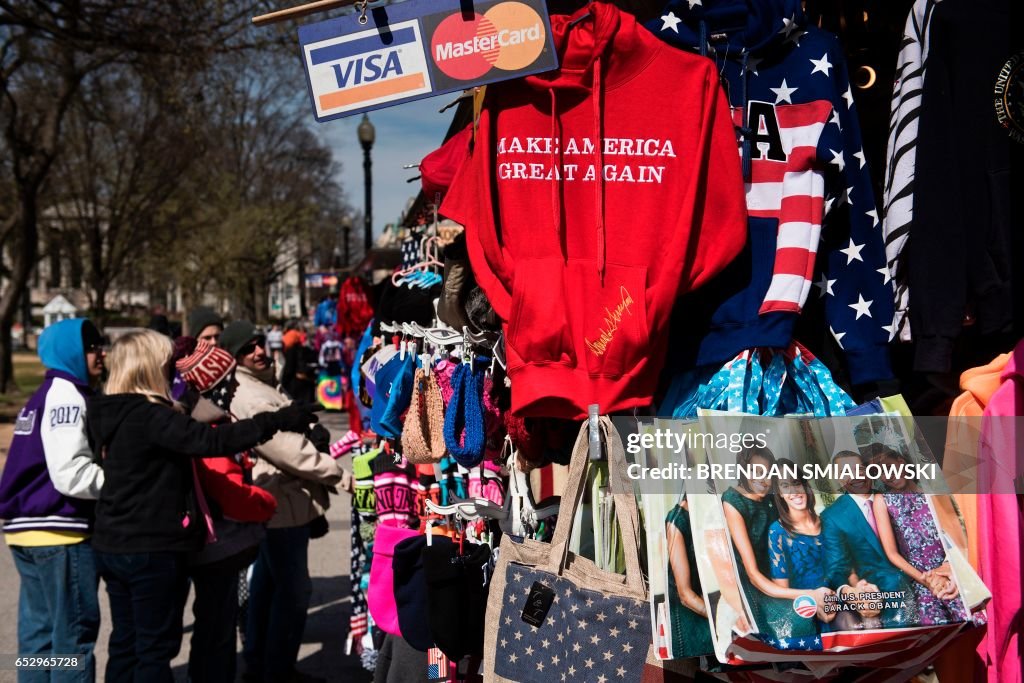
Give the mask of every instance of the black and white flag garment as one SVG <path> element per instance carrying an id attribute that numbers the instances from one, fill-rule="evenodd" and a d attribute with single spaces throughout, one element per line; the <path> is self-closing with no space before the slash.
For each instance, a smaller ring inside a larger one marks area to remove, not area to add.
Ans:
<path id="1" fill-rule="evenodd" d="M 906 246 L 913 217 L 913 190 L 916 156 L 916 147 L 922 94 L 929 44 L 928 36 L 932 13 L 941 0 L 917 0 L 909 13 L 898 58 L 892 96 L 884 193 L 884 210 L 883 231 L 888 265 L 896 286 L 894 327 L 901 341 L 910 341 L 911 335 L 907 313 L 909 301 L 908 274 L 901 256 Z"/>

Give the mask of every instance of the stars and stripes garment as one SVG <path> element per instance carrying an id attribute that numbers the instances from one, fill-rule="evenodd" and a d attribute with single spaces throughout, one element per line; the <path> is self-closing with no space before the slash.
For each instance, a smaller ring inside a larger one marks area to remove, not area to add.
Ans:
<path id="1" fill-rule="evenodd" d="M 496 647 L 494 672 L 504 679 L 534 683 L 608 683 L 637 680 L 644 667 L 651 640 L 650 609 L 646 602 L 619 597 L 609 597 L 597 591 L 582 589 L 565 579 L 540 570 L 510 563 L 508 567 Z M 532 626 L 523 619 L 523 612 L 536 581 L 554 591 L 553 600 L 540 626 Z"/>
<path id="2" fill-rule="evenodd" d="M 884 181 L 884 211 L 883 228 L 888 264 L 895 281 L 896 312 L 895 325 L 901 340 L 911 341 L 910 328 L 906 318 L 909 301 L 908 279 L 901 260 L 908 238 L 913 217 L 914 179 L 916 152 L 922 93 L 929 45 L 929 29 L 933 13 L 940 0 L 917 0 L 909 13 L 898 57 L 892 96 L 887 151 L 887 169 Z"/>
<path id="3" fill-rule="evenodd" d="M 795 322 L 811 295 L 823 300 L 830 330 L 846 357 L 851 383 L 858 384 L 891 378 L 887 344 L 893 336 L 893 285 L 885 254 L 883 234 L 862 145 L 855 103 L 843 52 L 835 36 L 806 24 L 799 0 L 764 0 L 753 11 L 745 0 L 680 0 L 669 3 L 661 17 L 646 25 L 668 43 L 703 53 L 715 60 L 730 100 L 739 134 L 746 186 L 749 244 L 731 272 L 731 279 L 701 292 L 712 309 L 711 328 L 699 346 L 698 365 L 721 365 L 746 349 L 757 347 L 784 348 L 792 341 Z"/>

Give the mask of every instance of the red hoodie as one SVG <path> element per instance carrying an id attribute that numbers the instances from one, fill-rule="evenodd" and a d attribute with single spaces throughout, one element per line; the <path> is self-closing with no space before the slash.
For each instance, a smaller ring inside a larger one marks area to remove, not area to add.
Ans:
<path id="1" fill-rule="evenodd" d="M 489 88 L 473 154 L 461 169 L 442 207 L 443 214 L 465 225 L 472 269 L 498 315 L 504 320 L 514 413 L 580 419 L 594 402 L 606 413 L 649 404 L 665 357 L 668 319 L 678 296 L 705 283 L 738 255 L 746 239 L 746 210 L 739 156 L 728 105 L 711 60 L 667 48 L 627 14 L 597 1 L 573 16 L 552 16 L 552 29 L 561 69 Z"/>

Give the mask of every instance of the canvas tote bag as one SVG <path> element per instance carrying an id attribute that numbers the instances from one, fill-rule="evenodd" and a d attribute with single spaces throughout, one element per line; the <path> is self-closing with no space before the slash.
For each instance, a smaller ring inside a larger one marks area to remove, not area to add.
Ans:
<path id="1" fill-rule="evenodd" d="M 635 681 L 641 678 L 648 662 L 655 662 L 651 647 L 650 615 L 647 590 L 641 570 L 638 541 L 639 515 L 626 472 L 626 463 L 621 439 L 609 418 L 600 418 L 600 430 L 609 460 L 609 477 L 615 494 L 615 513 L 620 529 L 626 568 L 625 575 L 600 570 L 595 563 L 568 550 L 573 522 L 587 482 L 588 458 L 588 424 L 584 423 L 576 442 L 552 544 L 506 535 L 502 539 L 486 613 L 484 651 L 484 680 L 490 682 L 528 681 L 532 683 L 560 682 L 564 673 L 567 680 L 594 681 Z"/>

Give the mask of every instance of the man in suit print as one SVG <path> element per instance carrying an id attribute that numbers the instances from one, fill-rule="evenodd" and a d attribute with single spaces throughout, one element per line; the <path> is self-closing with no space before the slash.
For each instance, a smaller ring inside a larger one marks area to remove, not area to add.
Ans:
<path id="1" fill-rule="evenodd" d="M 845 493 L 823 512 L 821 519 L 827 582 L 843 602 L 856 605 L 863 603 L 862 595 L 870 593 L 905 591 L 902 599 L 909 600 L 905 575 L 889 561 L 879 540 L 872 506 L 874 495 L 871 480 L 866 477 L 864 468 L 866 464 L 858 453 L 851 451 L 842 451 L 833 456 L 832 465 L 846 469 L 851 473 L 840 480 Z M 880 610 L 862 607 L 854 611 L 843 611 L 837 615 L 833 628 L 841 630 L 900 626 L 903 619 L 899 610 L 891 608 Z"/>

